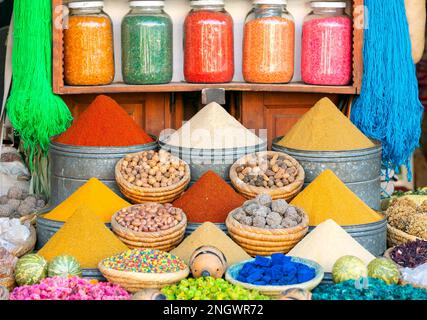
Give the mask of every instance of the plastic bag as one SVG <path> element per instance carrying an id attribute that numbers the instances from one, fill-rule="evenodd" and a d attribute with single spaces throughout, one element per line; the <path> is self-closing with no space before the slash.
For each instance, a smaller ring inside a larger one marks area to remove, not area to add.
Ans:
<path id="1" fill-rule="evenodd" d="M 419 266 L 415 268 L 404 268 L 402 271 L 402 278 L 406 281 L 413 284 L 421 286 L 427 286 L 427 263 L 424 264 Z"/>
<path id="2" fill-rule="evenodd" d="M 19 153 L 15 148 L 11 147 L 2 147 L 0 157 L 0 196 L 6 195 L 9 189 L 13 186 L 17 186 L 24 190 L 29 190 L 30 185 L 29 181 L 26 181 L 30 174 Z"/>

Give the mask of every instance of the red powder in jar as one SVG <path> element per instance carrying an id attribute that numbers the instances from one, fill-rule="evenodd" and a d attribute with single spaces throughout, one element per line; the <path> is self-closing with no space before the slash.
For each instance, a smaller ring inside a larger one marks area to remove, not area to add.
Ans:
<path id="1" fill-rule="evenodd" d="M 302 52 L 301 65 L 302 79 L 305 83 L 317 85 L 346 85 L 351 81 L 352 73 L 352 20 L 348 17 L 330 17 L 310 20 L 304 23 L 302 31 Z"/>
<path id="2" fill-rule="evenodd" d="M 233 22 L 232 18 L 227 12 L 219 12 L 204 10 L 190 12 L 186 18 L 184 24 L 184 75 L 187 82 L 200 83 L 223 83 L 232 81 L 234 73 L 234 57 Z"/>
<path id="3" fill-rule="evenodd" d="M 123 108 L 118 105 L 116 101 L 109 97 L 104 95 L 96 96 L 96 98 L 82 114 L 75 120 L 70 128 L 56 139 L 55 142 L 71 145 L 82 146 L 97 146 L 95 147 L 108 146 L 112 147 L 119 146 L 124 146 L 139 145 L 153 142 L 153 139 L 139 127 Z"/>
<path id="4" fill-rule="evenodd" d="M 189 222 L 204 223 L 202 222 L 224 223 L 229 213 L 233 210 L 241 206 L 246 200 L 240 195 L 218 175 L 212 171 L 208 171 L 202 175 L 197 182 L 193 185 L 179 198 L 173 202 L 173 206 L 180 208 L 183 210 L 187 217 Z"/>

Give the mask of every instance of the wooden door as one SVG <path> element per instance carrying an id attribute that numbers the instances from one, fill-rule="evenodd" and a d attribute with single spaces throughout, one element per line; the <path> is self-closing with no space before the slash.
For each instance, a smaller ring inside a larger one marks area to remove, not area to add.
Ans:
<path id="1" fill-rule="evenodd" d="M 271 142 L 275 137 L 285 135 L 292 127 L 317 101 L 326 96 L 330 98 L 334 103 L 338 103 L 338 95 L 330 95 L 311 93 L 277 93 L 255 92 L 243 92 L 242 96 L 240 114 L 240 119 L 243 125 L 249 129 L 256 129 L 258 134 L 260 129 L 267 129 L 268 144 L 271 146 Z"/>

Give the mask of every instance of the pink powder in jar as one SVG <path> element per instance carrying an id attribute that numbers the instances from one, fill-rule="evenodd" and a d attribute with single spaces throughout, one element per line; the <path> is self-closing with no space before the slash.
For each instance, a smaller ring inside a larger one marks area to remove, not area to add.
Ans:
<path id="1" fill-rule="evenodd" d="M 319 18 L 307 21 L 304 23 L 302 31 L 302 52 L 301 65 L 302 81 L 308 84 L 319 85 L 346 85 L 350 83 L 352 76 L 352 20 L 348 17 L 329 17 L 327 18 Z"/>

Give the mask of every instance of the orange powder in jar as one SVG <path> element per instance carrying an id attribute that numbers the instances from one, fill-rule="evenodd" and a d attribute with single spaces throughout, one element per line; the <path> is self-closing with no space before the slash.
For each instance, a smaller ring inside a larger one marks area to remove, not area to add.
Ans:
<path id="1" fill-rule="evenodd" d="M 289 19 L 281 17 L 265 17 L 256 19 L 246 23 L 244 30 L 243 57 L 243 74 L 245 81 L 259 83 L 283 83 L 290 82 L 293 76 L 294 70 L 295 25 L 293 21 Z"/>
<path id="2" fill-rule="evenodd" d="M 93 16 L 73 16 L 69 17 L 68 28 L 64 30 L 64 71 L 65 83 L 69 85 L 105 85 L 109 84 L 113 81 L 115 72 L 114 67 L 113 32 L 112 27 L 112 23 L 109 17 L 105 15 Z"/>

